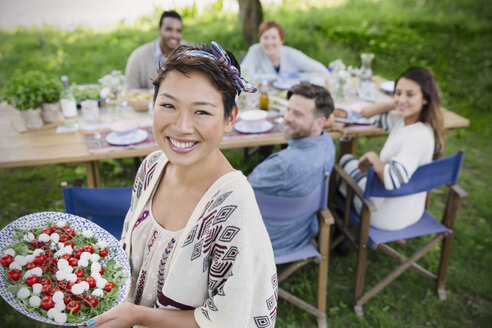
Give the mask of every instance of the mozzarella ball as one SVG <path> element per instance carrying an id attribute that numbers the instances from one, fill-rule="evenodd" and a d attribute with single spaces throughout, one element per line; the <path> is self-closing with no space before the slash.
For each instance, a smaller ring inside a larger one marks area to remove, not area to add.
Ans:
<path id="1" fill-rule="evenodd" d="M 57 314 L 56 314 L 54 318 L 55 322 L 60 323 L 65 323 L 67 320 L 67 314 L 65 313 L 59 313 Z"/>
<path id="2" fill-rule="evenodd" d="M 40 234 L 40 235 L 38 239 L 41 242 L 46 242 L 50 241 L 50 236 L 48 234 L 44 233 Z"/>
<path id="3" fill-rule="evenodd" d="M 96 280 L 96 284 L 97 288 L 99 288 L 104 289 L 104 288 L 108 282 L 106 279 L 102 278 Z"/>
<path id="4" fill-rule="evenodd" d="M 18 263 L 14 261 L 15 262 L 12 262 L 9 266 L 9 270 L 16 270 L 14 269 L 22 270 L 22 266 Z"/>
<path id="5" fill-rule="evenodd" d="M 58 281 L 67 280 L 68 280 L 67 277 L 68 273 L 63 270 L 58 270 L 56 273 L 56 278 Z"/>
<path id="6" fill-rule="evenodd" d="M 71 273 L 66 276 L 66 280 L 69 282 L 74 282 L 76 281 L 78 277 L 75 275 L 77 274 Z"/>
<path id="7" fill-rule="evenodd" d="M 34 234 L 31 232 L 28 233 L 23 236 L 23 240 L 29 243 L 31 243 L 35 238 Z"/>
<path id="8" fill-rule="evenodd" d="M 69 264 L 67 260 L 62 258 L 63 259 L 59 259 L 57 263 L 57 266 L 59 270 L 63 270 L 69 266 Z"/>
<path id="9" fill-rule="evenodd" d="M 52 242 L 54 243 L 58 243 L 60 238 L 60 235 L 59 234 L 55 232 L 56 233 L 52 233 L 50 236 Z"/>
<path id="10" fill-rule="evenodd" d="M 43 286 L 39 283 L 36 283 L 32 285 L 33 294 L 40 294 Z"/>
<path id="11" fill-rule="evenodd" d="M 14 261 L 18 263 L 21 266 L 25 266 L 27 263 L 26 257 L 21 255 L 17 255 L 16 257 L 15 255 Z"/>
<path id="12" fill-rule="evenodd" d="M 90 287 L 87 281 L 81 281 L 79 284 L 84 288 L 84 292 L 85 291 L 89 290 Z"/>
<path id="13" fill-rule="evenodd" d="M 60 310 L 54 307 L 50 309 L 47 312 L 47 314 L 48 318 L 53 319 L 54 319 L 55 315 L 61 312 Z"/>
<path id="14" fill-rule="evenodd" d="M 63 302 L 64 300 L 64 293 L 60 291 L 57 291 L 53 294 L 52 299 L 55 303 Z"/>
<path id="15" fill-rule="evenodd" d="M 96 272 L 99 273 L 101 269 L 101 264 L 97 262 L 95 262 L 91 264 L 91 272 L 94 273 Z"/>
<path id="16" fill-rule="evenodd" d="M 28 297 L 29 297 L 30 293 L 29 289 L 25 287 L 21 287 L 17 293 L 17 298 L 24 299 Z"/>
<path id="17" fill-rule="evenodd" d="M 36 267 L 32 269 L 31 268 L 32 273 L 37 276 L 40 277 L 41 277 L 41 276 L 43 273 L 42 269 L 40 267 Z"/>
<path id="18" fill-rule="evenodd" d="M 93 290 L 92 295 L 93 295 L 97 297 L 101 297 L 104 293 L 102 289 L 98 288 L 97 288 Z"/>
<path id="19" fill-rule="evenodd" d="M 91 254 L 90 259 L 90 261 L 95 262 L 99 261 L 100 257 L 98 254 Z"/>
<path id="20" fill-rule="evenodd" d="M 41 302 L 41 300 L 39 296 L 34 295 L 32 296 L 31 296 L 29 300 L 29 304 L 33 307 L 39 307 Z"/>
<path id="21" fill-rule="evenodd" d="M 78 266 L 87 267 L 89 264 L 88 260 L 82 260 L 82 259 L 78 261 Z"/>
<path id="22" fill-rule="evenodd" d="M 84 292 L 84 288 L 79 284 L 76 284 L 72 286 L 71 291 L 74 295 L 79 295 L 83 293 Z"/>
<path id="23" fill-rule="evenodd" d="M 65 310 L 66 306 L 64 302 L 63 303 L 63 299 L 61 302 L 55 303 L 55 306 L 54 307 L 60 311 L 60 312 Z"/>
<path id="24" fill-rule="evenodd" d="M 4 250 L 3 254 L 6 255 L 12 255 L 10 256 L 15 257 L 15 253 L 16 254 L 14 249 L 10 248 L 5 250 Z"/>
<path id="25" fill-rule="evenodd" d="M 91 256 L 91 253 L 87 252 L 82 252 L 80 256 L 80 260 L 89 260 Z"/>
<path id="26" fill-rule="evenodd" d="M 32 255 L 35 256 L 39 255 L 44 253 L 44 250 L 40 248 L 38 248 L 34 250 Z"/>

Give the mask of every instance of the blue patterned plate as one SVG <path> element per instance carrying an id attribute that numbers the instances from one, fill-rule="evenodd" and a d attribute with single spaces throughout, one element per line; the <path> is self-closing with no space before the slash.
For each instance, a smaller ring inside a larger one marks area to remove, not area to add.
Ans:
<path id="1" fill-rule="evenodd" d="M 17 219 L 9 224 L 0 231 L 0 250 L 4 250 L 10 248 L 16 241 L 12 239 L 14 232 L 14 227 L 20 229 L 27 230 L 47 226 L 48 221 L 56 222 L 61 221 L 69 222 L 72 229 L 77 231 L 92 230 L 98 241 L 105 240 L 108 244 L 108 248 L 109 253 L 106 258 L 108 260 L 115 259 L 115 267 L 123 267 L 123 272 L 129 275 L 124 285 L 120 285 L 120 297 L 116 301 L 114 306 L 124 302 L 129 292 L 131 281 L 130 267 L 128 259 L 124 251 L 120 246 L 116 238 L 108 232 L 96 224 L 86 219 L 71 214 L 58 212 L 41 212 L 27 215 Z M 79 326 L 84 323 L 68 323 L 60 324 L 51 319 L 44 317 L 36 311 L 30 312 L 26 311 L 21 301 L 17 299 L 14 295 L 7 291 L 7 284 L 4 278 L 5 274 L 0 275 L 0 294 L 8 304 L 24 315 L 35 320 L 46 323 L 61 326 Z M 0 266 L 4 273 L 6 268 Z"/>

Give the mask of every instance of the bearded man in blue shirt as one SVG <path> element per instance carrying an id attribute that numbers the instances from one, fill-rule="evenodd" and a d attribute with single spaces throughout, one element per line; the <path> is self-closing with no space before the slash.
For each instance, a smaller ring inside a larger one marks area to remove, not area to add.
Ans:
<path id="1" fill-rule="evenodd" d="M 288 141 L 288 147 L 270 156 L 254 168 L 248 179 L 254 190 L 268 195 L 290 197 L 301 197 L 307 195 L 320 184 L 326 172 L 331 173 L 335 158 L 335 147 L 331 136 L 323 130 L 325 126 L 329 126 L 334 120 L 333 112 L 334 106 L 330 94 L 324 87 L 308 83 L 301 83 L 290 89 L 286 95 L 289 102 L 283 123 L 283 135 Z M 276 257 L 295 249 L 302 246 L 317 234 L 319 228 L 315 212 L 310 217 L 302 218 L 291 224 L 280 225 L 266 225 Z M 292 238 L 293 234 L 297 238 Z"/>

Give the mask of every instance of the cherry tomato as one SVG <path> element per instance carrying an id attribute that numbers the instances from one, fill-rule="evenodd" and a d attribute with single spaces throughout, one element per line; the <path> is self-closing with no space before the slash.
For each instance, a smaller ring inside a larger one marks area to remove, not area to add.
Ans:
<path id="1" fill-rule="evenodd" d="M 50 284 L 50 280 L 46 278 L 42 278 L 44 279 L 41 279 L 39 283 L 44 286 L 48 284 Z"/>
<path id="2" fill-rule="evenodd" d="M 72 237 L 76 236 L 75 235 L 75 231 L 70 227 L 66 227 L 68 226 L 64 227 L 64 230 L 66 234 Z"/>
<path id="3" fill-rule="evenodd" d="M 84 279 L 81 277 L 77 277 L 76 281 L 74 282 L 77 284 L 83 281 Z"/>
<path id="4" fill-rule="evenodd" d="M 72 257 L 68 259 L 69 265 L 73 267 L 74 267 L 78 265 L 78 259 L 76 258 Z"/>
<path id="5" fill-rule="evenodd" d="M 108 250 L 106 249 L 103 249 L 99 250 L 99 255 L 102 257 L 104 257 L 108 255 Z"/>
<path id="6" fill-rule="evenodd" d="M 96 307 L 98 304 L 98 300 L 94 295 L 90 295 L 88 296 L 84 296 L 85 302 L 86 305 L 89 306 Z"/>
<path id="7" fill-rule="evenodd" d="M 1 265 L 5 267 L 9 267 L 12 262 L 14 262 L 14 257 L 11 255 L 8 254 L 1 257 L 0 262 Z"/>
<path id="8" fill-rule="evenodd" d="M 113 282 L 109 282 L 105 285 L 104 289 L 106 292 L 110 292 L 115 286 Z"/>
<path id="9" fill-rule="evenodd" d="M 21 270 L 15 269 L 7 272 L 7 276 L 11 279 L 15 281 L 19 280 L 22 274 Z"/>
<path id="10" fill-rule="evenodd" d="M 40 265 L 44 264 L 44 263 L 47 259 L 48 258 L 47 255 L 44 254 L 40 254 L 35 257 L 34 262 L 35 264 Z"/>
<path id="11" fill-rule="evenodd" d="M 45 284 L 47 285 L 43 285 L 41 292 L 46 295 L 49 295 L 50 291 L 52 287 L 52 285 L 50 284 Z"/>
<path id="12" fill-rule="evenodd" d="M 43 242 L 37 241 L 39 240 L 35 238 L 31 243 L 35 248 L 40 248 L 44 246 L 45 244 Z"/>
<path id="13" fill-rule="evenodd" d="M 92 288 L 96 286 L 96 281 L 94 277 L 90 276 L 84 280 L 89 284 L 89 287 Z"/>
<path id="14" fill-rule="evenodd" d="M 66 306 L 67 311 L 72 314 L 74 314 L 78 312 L 80 310 L 81 306 L 79 302 L 74 300 L 71 300 Z"/>
<path id="15" fill-rule="evenodd" d="M 53 233 L 53 229 L 49 227 L 44 228 L 41 232 L 42 233 L 46 233 L 44 234 L 51 235 Z"/>
<path id="16" fill-rule="evenodd" d="M 71 246 L 73 249 L 74 247 L 75 246 L 73 241 L 68 241 L 64 243 L 64 246 Z"/>
<path id="17" fill-rule="evenodd" d="M 62 290 L 59 288 L 53 288 L 49 293 L 50 296 L 53 296 L 55 292 L 60 291 Z"/>
<path id="18" fill-rule="evenodd" d="M 99 273 L 102 275 L 104 273 L 105 269 L 102 265 Z"/>
<path id="19" fill-rule="evenodd" d="M 71 290 L 72 286 L 76 284 L 74 283 L 70 283 L 67 285 L 67 289 L 70 290 Z"/>
<path id="20" fill-rule="evenodd" d="M 65 243 L 63 242 L 68 242 L 70 239 L 70 235 L 66 234 L 62 232 L 60 235 L 60 237 L 59 241 Z"/>
<path id="21" fill-rule="evenodd" d="M 27 270 L 28 270 L 32 269 L 36 267 L 36 264 L 34 262 L 30 262 L 26 264 L 26 266 Z"/>
<path id="22" fill-rule="evenodd" d="M 55 304 L 51 296 L 45 296 L 41 301 L 41 306 L 44 310 L 48 310 L 54 307 Z"/>
<path id="23" fill-rule="evenodd" d="M 67 260 L 71 257 L 70 254 L 66 254 L 68 253 L 64 254 L 60 257 L 63 259 Z"/>
<path id="24" fill-rule="evenodd" d="M 73 300 L 72 295 L 70 292 L 64 292 L 64 303 L 67 304 Z"/>
<path id="25" fill-rule="evenodd" d="M 26 282 L 27 286 L 31 287 L 33 284 L 34 286 L 34 284 L 39 282 L 39 277 L 37 275 L 33 275 L 29 277 L 26 280 Z"/>
<path id="26" fill-rule="evenodd" d="M 61 281 L 59 281 L 58 284 L 60 288 L 66 288 L 67 285 L 65 281 L 63 280 Z"/>
<path id="27" fill-rule="evenodd" d="M 74 271 L 74 272 L 76 276 L 80 278 L 84 276 L 84 271 L 81 269 L 77 270 Z"/>
<path id="28" fill-rule="evenodd" d="M 94 250 L 93 246 L 89 245 L 85 245 L 87 246 L 84 246 L 84 250 L 87 252 L 91 253 L 91 255 L 94 251 Z"/>
<path id="29" fill-rule="evenodd" d="M 75 249 L 75 257 L 78 259 L 80 259 L 80 257 L 83 252 L 83 250 L 78 248 L 79 249 Z"/>

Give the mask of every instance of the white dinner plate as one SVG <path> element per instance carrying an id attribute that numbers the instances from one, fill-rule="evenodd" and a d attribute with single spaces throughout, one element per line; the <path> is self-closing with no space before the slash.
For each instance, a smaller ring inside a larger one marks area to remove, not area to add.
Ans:
<path id="1" fill-rule="evenodd" d="M 148 134 L 145 130 L 139 129 L 135 129 L 137 130 L 127 133 L 120 133 L 114 131 L 108 134 L 105 138 L 106 142 L 112 145 L 121 146 L 136 144 L 146 140 L 148 138 Z"/>
<path id="2" fill-rule="evenodd" d="M 300 82 L 300 80 L 293 78 L 282 78 L 275 80 L 272 84 L 274 88 L 281 90 L 287 90 L 289 89 Z"/>
<path id="3" fill-rule="evenodd" d="M 263 133 L 269 131 L 273 128 L 273 124 L 271 122 L 264 120 L 266 121 L 262 122 L 261 126 L 256 129 L 252 129 L 245 121 L 238 121 L 234 126 L 234 127 L 238 132 L 243 133 Z"/>
<path id="4" fill-rule="evenodd" d="M 108 244 L 107 248 L 109 252 L 104 261 L 115 260 L 115 267 L 121 267 L 128 276 L 124 285 L 119 286 L 120 292 L 120 296 L 114 303 L 113 307 L 125 301 L 130 289 L 131 281 L 130 267 L 128 258 L 115 237 L 98 225 L 84 218 L 76 216 L 71 214 L 58 212 L 40 212 L 27 215 L 17 219 L 9 224 L 0 231 L 0 252 L 11 247 L 11 245 L 19 242 L 14 238 L 16 234 L 16 229 L 28 230 L 47 226 L 49 221 L 56 223 L 61 221 L 70 223 L 70 227 L 77 231 L 91 230 L 98 241 L 106 241 Z M 60 324 L 53 320 L 43 316 L 36 311 L 27 311 L 24 306 L 23 302 L 7 290 L 7 283 L 5 280 L 7 270 L 0 266 L 0 294 L 6 302 L 19 312 L 32 319 L 46 323 L 59 326 L 80 326 L 85 322 Z"/>
<path id="5" fill-rule="evenodd" d="M 380 84 L 381 91 L 391 94 L 393 94 L 395 86 L 395 82 L 393 81 L 385 81 Z"/>

